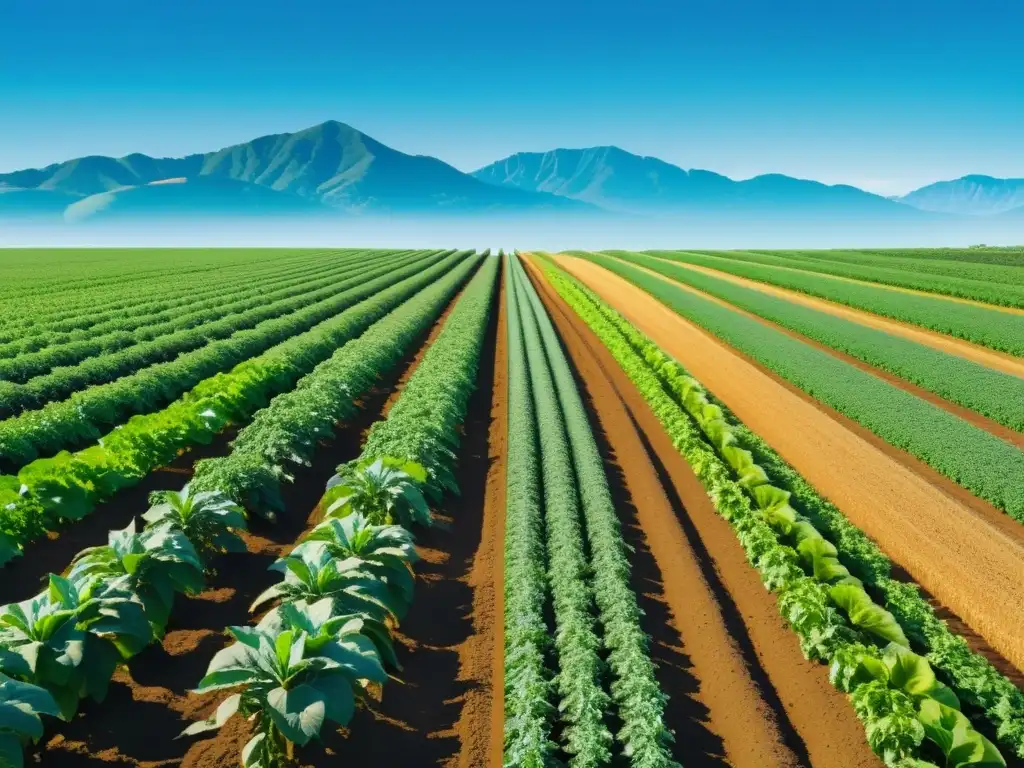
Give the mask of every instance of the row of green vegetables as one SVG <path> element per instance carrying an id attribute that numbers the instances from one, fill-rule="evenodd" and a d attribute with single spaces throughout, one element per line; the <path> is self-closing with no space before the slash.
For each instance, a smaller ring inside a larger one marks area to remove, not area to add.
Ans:
<path id="1" fill-rule="evenodd" d="M 954 296 L 999 305 L 1024 306 L 1024 275 L 1021 270 L 1006 266 L 905 258 L 898 255 L 880 256 L 865 253 L 842 251 L 755 251 L 699 252 L 734 260 L 774 266 L 780 266 L 944 295 Z"/>
<path id="2" fill-rule="evenodd" d="M 179 251 L 168 251 L 177 264 L 164 270 L 149 272 L 140 267 L 139 260 L 153 260 L 153 254 L 127 253 L 111 261 L 118 267 L 119 276 L 115 278 L 90 278 L 97 265 L 94 261 L 79 266 L 80 273 L 72 266 L 74 253 L 51 254 L 56 272 L 69 277 L 54 284 L 39 280 L 39 273 L 46 270 L 46 261 L 37 252 L 32 279 L 9 278 L 12 289 L 3 299 L 4 315 L 0 320 L 0 342 L 7 343 L 44 331 L 71 332 L 126 317 L 138 316 L 142 318 L 186 303 L 193 293 L 203 296 L 222 283 L 238 284 L 250 276 L 257 277 L 302 263 L 317 263 L 310 256 L 284 257 L 273 263 L 250 258 L 248 263 L 239 264 L 217 260 L 202 267 L 189 268 L 186 257 Z"/>
<path id="3" fill-rule="evenodd" d="M 58 347 L 51 347 L 36 353 L 0 362 L 0 378 L 7 378 L 0 385 L 0 417 L 5 417 L 64 398 L 89 385 L 106 383 L 222 339 L 271 319 L 283 316 L 332 297 L 364 280 L 365 265 L 358 260 L 326 271 L 313 280 L 277 290 L 272 286 L 258 285 L 240 302 L 216 306 L 200 315 L 191 315 L 176 328 L 144 327 L 135 333 L 117 333 L 113 349 L 103 349 L 104 339 L 91 340 Z M 400 267 L 419 258 L 421 254 L 380 260 L 373 265 L 377 268 Z M 17 371 L 16 375 L 4 376 L 5 367 L 8 372 Z M 53 365 L 66 358 L 70 364 Z M 162 325 L 177 325 L 174 321 Z"/>
<path id="4" fill-rule="evenodd" d="M 850 550 L 837 548 L 831 528 L 821 523 L 793 492 L 768 471 L 745 445 L 749 432 L 735 426 L 721 406 L 710 401 L 700 384 L 588 290 L 547 262 L 544 269 L 551 283 L 610 350 L 643 395 L 701 481 L 718 512 L 729 522 L 766 587 L 777 595 L 780 611 L 800 638 L 801 648 L 808 658 L 829 663 L 831 683 L 848 694 L 873 750 L 890 766 L 922 768 L 933 755 L 951 766 L 1006 764 L 995 746 L 975 729 L 970 719 L 961 712 L 957 691 L 939 680 L 927 658 L 914 652 L 904 628 L 889 610 L 875 602 L 863 583 L 844 563 Z M 998 711 L 985 710 L 1007 745 L 1020 749 L 1021 725 L 1010 686 L 1002 686 L 1003 697 Z M 970 686 L 964 689 L 969 700 L 976 698 Z M 958 683 L 956 673 L 946 678 Z M 902 599 L 912 599 L 908 589 Z"/>
<path id="5" fill-rule="evenodd" d="M 922 274 L 935 275 L 978 282 L 1024 286 L 1024 270 L 1020 270 L 1021 258 L 1017 257 L 1016 264 L 974 260 L 978 250 L 959 249 L 925 254 L 920 251 L 908 249 L 891 251 L 885 253 L 857 250 L 774 251 L 756 250 L 721 254 L 733 258 L 743 258 L 749 254 L 757 256 L 766 255 L 793 262 L 793 266 L 818 271 L 828 271 L 833 263 L 865 266 L 883 270 L 887 278 L 902 280 Z M 872 282 L 889 282 L 876 279 Z M 990 252 L 987 259 L 995 255 Z"/>
<path id="6" fill-rule="evenodd" d="M 475 385 L 482 348 L 494 298 L 500 259 L 490 258 L 471 281 L 386 419 L 373 426 L 359 458 L 338 468 L 321 501 L 324 519 L 288 554 L 271 567 L 284 577 L 255 600 L 253 611 L 276 601 L 276 606 L 253 627 L 229 627 L 235 643 L 216 654 L 198 688 L 198 692 L 232 691 L 209 719 L 192 725 L 184 732 L 190 735 L 218 729 L 237 712 L 254 722 L 253 735 L 242 751 L 243 767 L 275 768 L 289 763 L 296 747 L 306 745 L 331 724 L 348 725 L 367 689 L 387 683 L 387 667 L 398 668 L 390 637 L 413 600 L 413 527 L 431 525 L 430 502 L 438 503 L 445 493 L 459 493 L 453 476 L 459 442 L 458 432 Z M 294 423 L 303 433 L 319 419 L 304 424 Z"/>
<path id="7" fill-rule="evenodd" d="M 0 564 L 16 555 L 20 547 L 66 520 L 76 520 L 90 513 L 98 502 L 141 480 L 156 467 L 169 463 L 183 449 L 208 442 L 228 425 L 245 422 L 273 396 L 291 388 L 299 378 L 330 356 L 337 348 L 356 337 L 415 294 L 472 257 L 465 251 L 433 261 L 433 265 L 418 263 L 363 285 L 369 297 L 306 331 L 292 337 L 263 353 L 204 381 L 164 410 L 134 417 L 99 440 L 97 444 L 72 454 L 65 450 L 52 458 L 38 459 L 22 468 L 16 476 L 0 476 L 0 532 L 8 537 L 6 552 L 0 552 Z"/>
<path id="8" fill-rule="evenodd" d="M 1012 429 L 1024 431 L 1024 379 L 998 371 L 954 355 L 838 317 L 706 274 L 640 254 L 623 254 L 622 258 L 709 294 L 916 384 L 948 400 L 978 412 Z"/>
<path id="9" fill-rule="evenodd" d="M 693 264 L 808 294 L 950 335 L 1012 354 L 1024 355 L 1024 316 L 940 297 L 909 293 L 873 285 L 853 282 L 806 271 L 787 269 L 697 253 L 672 251 L 656 252 L 658 256 L 684 263 Z M 610 251 L 614 256 L 628 252 Z"/>
<path id="10" fill-rule="evenodd" d="M 914 455 L 945 476 L 999 508 L 1020 522 L 1024 522 L 1024 486 L 1018 479 L 1024 476 L 1024 453 L 1015 446 L 914 395 L 765 324 L 620 259 L 590 253 L 585 257 L 630 281 L 684 317 L 718 337 L 814 397 L 857 422 L 887 442 Z"/>
<path id="11" fill-rule="evenodd" d="M 430 407 L 394 409 L 372 432 L 420 435 L 423 442 L 407 437 L 406 446 L 413 455 L 436 459 L 437 465 L 421 465 L 406 459 L 374 459 L 367 451 L 332 480 L 324 502 L 328 517 L 308 534 L 296 549 L 272 567 L 286 577 L 256 600 L 254 610 L 275 599 L 282 602 L 254 628 L 232 627 L 237 642 L 216 656 L 200 690 L 245 687 L 222 703 L 212 719 L 186 729 L 189 735 L 217 727 L 236 711 L 257 715 L 257 732 L 242 756 L 246 765 L 276 765 L 292 753 L 288 744 L 305 744 L 314 734 L 309 724 L 318 717 L 346 723 L 365 685 L 386 680 L 382 662 L 396 665 L 387 626 L 397 623 L 412 597 L 412 535 L 394 522 L 430 521 L 423 492 L 438 496 L 444 487 L 433 478 L 451 477 L 457 439 L 452 438 L 465 413 L 494 291 L 498 260 L 491 259 L 472 282 L 401 397 Z M 155 493 L 145 529 L 112 532 L 107 546 L 84 550 L 73 562 L 66 577 L 51 575 L 49 588 L 34 599 L 0 609 L 0 757 L 20 768 L 23 744 L 42 736 L 41 714 L 71 719 L 83 697 L 103 700 L 115 667 L 164 635 L 176 594 L 199 592 L 211 559 L 221 552 L 245 551 L 237 532 L 245 528 L 245 514 L 237 488 L 198 489 L 187 485 L 182 491 Z M 420 332 L 432 322 L 479 261 L 468 260 L 368 330 L 360 339 L 341 348 L 351 357 L 371 355 L 385 345 L 409 351 L 409 312 L 421 314 Z M 321 421 L 316 411 L 292 412 L 296 433 L 312 434 Z M 355 399 L 373 383 L 364 379 L 347 383 L 331 380 Z M 443 435 L 451 450 L 439 453 L 431 446 L 434 435 Z M 322 367 L 302 380 L 323 379 Z"/>
<path id="12" fill-rule="evenodd" d="M 316 303 L 259 323 L 254 328 L 238 330 L 226 339 L 217 340 L 168 362 L 152 365 L 126 376 L 76 392 L 66 399 L 54 402 L 0 422 L 0 456 L 7 465 L 19 466 L 40 457 L 96 440 L 108 428 L 136 413 L 146 413 L 164 406 L 204 380 L 236 365 L 299 333 L 305 332 L 339 312 L 371 296 L 373 291 L 389 284 L 393 275 L 409 276 L 449 254 L 434 254 L 400 267 L 393 264 L 366 268 L 354 285 Z"/>
<path id="13" fill-rule="evenodd" d="M 505 765 L 553 765 L 560 749 L 573 767 L 611 765 L 616 751 L 635 766 L 674 766 L 670 747 L 673 736 L 664 723 L 665 697 L 656 681 L 647 638 L 640 625 L 640 610 L 629 582 L 630 567 L 602 461 L 568 363 L 551 322 L 518 260 L 510 261 L 508 295 L 510 399 L 507 533 L 506 538 Z M 549 596 L 554 618 L 553 651 L 558 670 L 552 677 L 545 668 L 544 657 L 549 639 L 543 615 Z M 561 728 L 557 745 L 551 737 L 555 711 Z M 614 735 L 607 724 L 612 711 L 622 726 Z"/>
<path id="14" fill-rule="evenodd" d="M 320 265 L 308 263 L 269 270 L 256 269 L 243 280 L 241 274 L 233 279 L 227 274 L 220 280 L 211 280 L 205 273 L 196 284 L 188 302 L 180 295 L 165 307 L 156 306 L 150 311 L 138 312 L 136 306 L 125 307 L 114 317 L 92 324 L 87 328 L 77 327 L 67 331 L 49 329 L 45 320 L 41 318 L 14 341 L 0 344 L 0 357 L 7 366 L 11 357 L 21 356 L 23 361 L 29 356 L 42 350 L 53 351 L 67 347 L 82 349 L 76 346 L 88 341 L 93 345 L 85 355 L 111 351 L 121 347 L 222 316 L 224 305 L 233 305 L 262 291 L 283 289 L 310 281 L 325 273 L 367 257 L 357 252 Z M 69 351 L 63 351 L 61 359 L 51 365 L 65 365 L 74 360 Z M 222 309 L 219 314 L 210 310 Z M 14 378 L 4 374 L 1 378 Z"/>

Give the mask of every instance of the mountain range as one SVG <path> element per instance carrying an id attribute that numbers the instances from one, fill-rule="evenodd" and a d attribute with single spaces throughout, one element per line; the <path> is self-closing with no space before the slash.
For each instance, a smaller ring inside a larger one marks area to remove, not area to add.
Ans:
<path id="1" fill-rule="evenodd" d="M 264 136 L 242 144 L 180 158 L 156 158 L 137 153 L 120 158 L 93 156 L 0 175 L 0 218 L 40 218 L 70 222 L 113 221 L 143 217 L 300 216 L 317 218 L 383 215 L 584 216 L 674 219 L 727 217 L 838 220 L 920 221 L 955 216 L 997 215 L 1024 218 L 1024 181 L 977 176 L 933 184 L 892 200 L 846 185 L 829 185 L 773 173 L 739 181 L 707 170 L 686 170 L 653 157 L 642 157 L 612 146 L 514 154 L 469 174 L 430 156 L 404 154 L 341 122 L 329 121 L 298 132 Z"/>

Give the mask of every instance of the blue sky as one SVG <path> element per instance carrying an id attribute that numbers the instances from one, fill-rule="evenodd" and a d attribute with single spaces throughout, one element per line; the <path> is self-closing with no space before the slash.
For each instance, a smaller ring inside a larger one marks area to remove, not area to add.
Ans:
<path id="1" fill-rule="evenodd" d="M 969 173 L 1024 177 L 1024 57 L 1020 53 L 1024 6 L 1019 0 L 825 0 L 687 0 L 464 2 L 361 2 L 198 0 L 3 0 L 0 4 L 0 172 L 91 154 L 182 155 L 338 118 L 405 152 L 433 154 L 467 171 L 516 151 L 610 144 L 689 167 L 707 168 L 739 178 L 770 172 L 855 184 L 886 194 Z"/>

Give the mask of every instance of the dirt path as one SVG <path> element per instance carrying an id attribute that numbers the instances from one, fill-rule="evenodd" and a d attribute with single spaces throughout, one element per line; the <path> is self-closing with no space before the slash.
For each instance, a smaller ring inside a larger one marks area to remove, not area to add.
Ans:
<path id="1" fill-rule="evenodd" d="M 715 338 L 691 324 L 640 289 L 604 269 L 580 259 L 559 256 L 560 263 L 621 312 L 656 343 L 682 363 L 742 421 L 765 440 L 924 587 L 973 628 L 1020 670 L 1024 665 L 1024 587 L 1024 528 L 1003 515 L 997 520 L 953 498 L 897 459 L 898 451 L 870 442 L 805 396 L 801 396 Z"/>
<path id="2" fill-rule="evenodd" d="M 772 264 L 770 268 L 810 275 L 820 276 L 829 279 L 897 292 L 971 305 L 986 309 L 1013 314 L 1024 314 L 1024 309 L 995 304 L 933 292 L 926 291 L 830 274 L 780 265 Z M 718 257 L 727 261 L 726 257 Z M 707 256 L 712 254 L 701 254 Z"/>
<path id="3" fill-rule="evenodd" d="M 897 375 L 889 372 L 802 334 L 687 284 L 642 266 L 630 264 L 635 268 L 661 280 L 671 283 L 679 288 L 760 323 L 885 381 L 917 397 L 926 401 L 1011 444 L 1024 449 L 1024 434 L 1001 424 L 975 411 L 952 402 Z M 1024 373 L 1024 361 L 1022 361 L 1022 373 Z M 710 273 L 714 270 L 699 270 Z"/>
<path id="4" fill-rule="evenodd" d="M 469 404 L 457 472 L 461 496 L 445 501 L 443 525 L 418 534 L 417 594 L 408 616 L 402 621 L 398 657 L 404 668 L 384 689 L 382 701 L 359 713 L 352 723 L 350 737 L 336 749 L 340 758 L 362 756 L 360 764 L 373 762 L 391 766 L 499 766 L 501 758 L 501 719 L 496 730 L 492 726 L 492 703 L 501 701 L 500 667 L 495 679 L 493 659 L 501 660 L 500 607 L 495 601 L 501 593 L 501 565 L 504 465 L 505 410 L 504 388 L 505 368 L 503 330 L 498 327 L 501 314 L 494 308 L 478 376 L 478 387 Z"/>
<path id="5" fill-rule="evenodd" d="M 360 412 L 352 422 L 340 426 L 333 441 L 320 447 L 311 468 L 299 468 L 292 483 L 281 487 L 286 509 L 298 514 L 280 516 L 274 525 L 255 517 L 250 518 L 251 532 L 244 536 L 249 552 L 219 557 L 207 590 L 192 599 L 178 598 L 163 642 L 142 652 L 117 673 L 105 703 L 83 702 L 79 715 L 71 722 L 48 730 L 49 738 L 39 746 L 35 758 L 44 765 L 62 768 L 113 766 L 216 768 L 236 764 L 242 747 L 250 736 L 247 724 L 237 716 L 211 738 L 174 740 L 191 721 L 211 715 L 222 694 L 198 696 L 188 692 L 202 677 L 213 654 L 229 642 L 222 632 L 227 625 L 249 623 L 248 606 L 257 595 L 279 579 L 266 568 L 277 558 L 291 550 L 296 540 L 319 520 L 318 505 L 325 485 L 339 464 L 358 457 L 365 433 L 374 422 L 383 417 L 394 390 L 411 376 L 422 357 L 422 342 L 415 353 L 362 399 Z M 353 754 L 343 732 L 325 734 L 324 742 L 305 749 L 301 761 L 304 768 L 332 765 L 343 751 Z M 161 487 L 178 487 L 188 480 L 196 455 L 185 455 L 173 470 L 178 477 L 172 484 L 165 481 Z M 440 323 L 436 323 L 424 339 L 435 337 Z"/>
<path id="6" fill-rule="evenodd" d="M 670 264 L 704 274 L 820 311 L 901 337 L 1006 373 L 1024 378 L 1024 361 L 1020 358 L 914 325 L 894 320 L 862 310 L 788 289 L 778 287 L 710 268 L 676 261 L 665 258 L 653 257 Z M 926 294 L 933 297 L 938 294 Z"/>
<path id="7" fill-rule="evenodd" d="M 864 731 L 844 697 L 828 684 L 826 668 L 803 659 L 796 637 L 780 619 L 774 597 L 765 591 L 728 524 L 717 515 L 702 487 L 638 392 L 602 344 L 533 270 L 532 276 L 570 356 L 604 454 L 627 540 L 636 550 L 631 558 L 635 587 L 646 615 L 644 628 L 650 635 L 660 683 L 670 697 L 667 716 L 677 738 L 678 760 L 693 766 L 804 766 L 844 768 L 881 765 L 867 746 Z"/>

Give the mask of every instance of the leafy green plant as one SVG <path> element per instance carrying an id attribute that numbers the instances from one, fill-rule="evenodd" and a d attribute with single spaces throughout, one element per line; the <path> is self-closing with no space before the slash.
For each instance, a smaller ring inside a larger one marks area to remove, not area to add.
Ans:
<path id="1" fill-rule="evenodd" d="M 374 459 L 362 459 L 340 466 L 337 473 L 328 483 L 323 502 L 327 504 L 325 515 L 329 517 L 343 517 L 355 512 L 377 523 L 410 526 L 414 523 L 429 526 L 432 522 L 429 506 L 420 488 L 427 478 L 426 469 L 418 463 L 393 457 L 383 457 Z"/>
<path id="2" fill-rule="evenodd" d="M 243 508 L 222 493 L 214 491 L 193 491 L 187 483 L 180 491 L 159 491 L 150 495 L 151 508 L 142 515 L 150 530 L 179 531 L 190 541 L 204 562 L 214 555 L 219 553 L 247 551 L 245 545 L 237 532 L 246 530 L 246 514 Z"/>
<path id="3" fill-rule="evenodd" d="M 0 674 L 0 768 L 24 768 L 23 748 L 28 741 L 36 742 L 43 736 L 43 724 L 40 715 L 59 716 L 59 709 L 51 694 L 41 687 L 12 679 Z"/>
<path id="4" fill-rule="evenodd" d="M 321 626 L 322 631 L 312 639 L 306 632 L 289 629 L 276 633 L 257 628 L 232 627 L 228 630 L 238 641 L 216 654 L 196 692 L 203 693 L 242 687 L 241 692 L 233 694 L 223 701 L 212 718 L 189 726 L 181 735 L 192 735 L 220 728 L 233 714 L 238 713 L 254 720 L 256 733 L 242 751 L 242 765 L 246 768 L 274 768 L 288 764 L 293 759 L 295 746 L 303 746 L 319 736 L 324 726 L 331 722 L 341 726 L 347 725 L 354 713 L 358 695 L 366 681 L 381 683 L 387 678 L 373 643 L 359 632 L 359 619 L 352 619 L 328 631 Z"/>
<path id="5" fill-rule="evenodd" d="M 116 583 L 134 593 L 141 603 L 156 637 L 162 637 L 173 606 L 175 593 L 195 594 L 202 590 L 204 582 L 202 563 L 190 540 L 182 531 L 167 527 L 151 528 L 136 533 L 134 519 L 124 530 L 110 532 L 107 545 L 85 549 L 75 557 L 67 577 L 76 586 L 98 581 L 107 584 Z"/>

